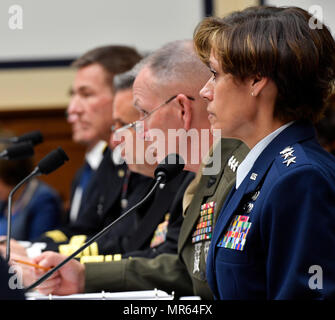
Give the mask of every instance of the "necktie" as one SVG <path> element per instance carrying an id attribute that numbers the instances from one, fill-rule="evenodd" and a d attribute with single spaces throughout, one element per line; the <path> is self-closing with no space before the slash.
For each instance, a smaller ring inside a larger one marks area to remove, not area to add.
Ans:
<path id="1" fill-rule="evenodd" d="M 80 179 L 79 185 L 82 189 L 84 193 L 84 191 L 88 184 L 92 175 L 92 170 L 89 164 L 86 162 L 83 169 Z"/>
<path id="2" fill-rule="evenodd" d="M 86 162 L 83 167 L 79 181 L 72 200 L 70 212 L 70 219 L 72 222 L 76 221 L 84 207 L 85 207 L 86 198 L 87 192 L 85 192 L 85 190 L 91 178 L 93 171 L 87 162 Z"/>

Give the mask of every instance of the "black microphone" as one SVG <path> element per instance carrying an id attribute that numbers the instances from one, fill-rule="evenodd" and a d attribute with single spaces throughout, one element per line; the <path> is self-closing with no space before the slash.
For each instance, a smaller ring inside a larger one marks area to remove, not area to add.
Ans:
<path id="1" fill-rule="evenodd" d="M 43 142 L 43 136 L 39 130 L 36 130 L 22 135 L 18 137 L 1 138 L 0 141 L 0 142 L 5 143 L 14 143 L 27 142 L 31 142 L 34 146 Z"/>
<path id="2" fill-rule="evenodd" d="M 37 169 L 37 174 L 48 174 L 54 171 L 64 164 L 64 163 L 70 159 L 68 157 L 61 147 L 58 147 L 58 148 L 52 151 L 40 161 L 35 169 L 36 171 Z"/>
<path id="3" fill-rule="evenodd" d="M 12 189 L 9 195 L 8 200 L 7 228 L 6 245 L 6 261 L 9 262 L 10 258 L 10 250 L 11 228 L 12 204 L 12 198 L 15 193 L 22 185 L 33 177 L 43 174 L 48 174 L 57 169 L 65 163 L 65 161 L 68 161 L 69 159 L 65 152 L 59 147 L 52 151 L 40 161 L 33 171 L 18 184 Z"/>
<path id="4" fill-rule="evenodd" d="M 183 158 L 177 154 L 169 154 L 157 167 L 154 172 L 155 179 L 156 178 L 161 177 L 161 184 L 165 184 L 173 178 L 183 170 L 185 165 Z"/>
<path id="5" fill-rule="evenodd" d="M 109 231 L 112 226 L 144 203 L 149 199 L 153 192 L 159 184 L 169 181 L 182 171 L 185 166 L 180 164 L 182 162 L 183 162 L 182 158 L 177 155 L 168 155 L 157 167 L 155 171 L 155 182 L 153 186 L 144 198 L 120 216 L 99 232 L 88 241 L 82 246 L 70 255 L 60 263 L 54 267 L 46 273 L 39 279 L 35 282 L 26 288 L 25 287 L 25 292 L 28 292 L 36 287 L 51 276 L 55 272 L 59 269 L 69 261 L 75 257 L 86 248 L 96 241 L 108 231 Z M 173 164 L 173 159 L 177 160 L 177 156 L 180 163 L 178 164 L 175 161 Z"/>
<path id="6" fill-rule="evenodd" d="M 30 142 L 20 142 L 22 143 L 15 144 L 0 152 L 0 158 L 8 160 L 15 160 L 22 159 L 30 157 L 34 155 L 34 151 L 33 146 Z"/>

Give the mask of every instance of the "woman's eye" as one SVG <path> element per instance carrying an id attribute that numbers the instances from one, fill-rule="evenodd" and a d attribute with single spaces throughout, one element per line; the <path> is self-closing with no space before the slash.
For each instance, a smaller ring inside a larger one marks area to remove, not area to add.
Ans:
<path id="1" fill-rule="evenodd" d="M 217 72 L 215 70 L 211 69 L 210 70 L 212 74 L 212 80 L 216 80 L 217 76 Z"/>

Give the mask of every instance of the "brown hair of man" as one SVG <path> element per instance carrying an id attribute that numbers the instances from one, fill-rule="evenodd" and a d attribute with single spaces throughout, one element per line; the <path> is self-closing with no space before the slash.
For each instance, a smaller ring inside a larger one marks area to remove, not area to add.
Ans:
<path id="1" fill-rule="evenodd" d="M 242 11 L 235 12 L 222 19 L 212 17 L 206 18 L 199 24 L 194 33 L 195 48 L 202 61 L 208 64 L 211 52 L 219 62 L 223 72 L 231 74 L 239 81 L 252 77 L 267 77 L 274 81 L 278 90 L 275 106 L 274 117 L 287 122 L 300 119 L 316 122 L 323 113 L 326 101 L 334 85 L 335 75 L 335 42 L 326 26 L 320 23 L 316 25 L 323 25 L 320 29 L 310 27 L 310 22 L 316 20 L 307 11 L 296 7 L 289 7 L 283 8 L 261 6 L 248 8 Z"/>
<path id="2" fill-rule="evenodd" d="M 87 66 L 96 63 L 102 66 L 106 74 L 106 80 L 109 85 L 113 90 L 113 81 L 114 75 L 118 74 L 123 73 L 131 69 L 134 65 L 140 61 L 142 57 L 137 51 L 137 50 L 131 47 L 119 45 L 109 45 L 107 46 L 98 47 L 87 52 L 72 63 L 72 66 L 79 69 Z"/>

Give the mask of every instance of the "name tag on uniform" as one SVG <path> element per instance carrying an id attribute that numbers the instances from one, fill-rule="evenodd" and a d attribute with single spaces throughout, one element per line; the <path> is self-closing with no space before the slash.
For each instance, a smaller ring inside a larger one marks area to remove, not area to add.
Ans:
<path id="1" fill-rule="evenodd" d="M 217 246 L 241 251 L 243 250 L 246 242 L 247 235 L 249 231 L 252 224 L 249 220 L 249 216 L 240 215 L 236 215 L 233 219 L 227 231 L 223 237 L 219 242 Z"/>

